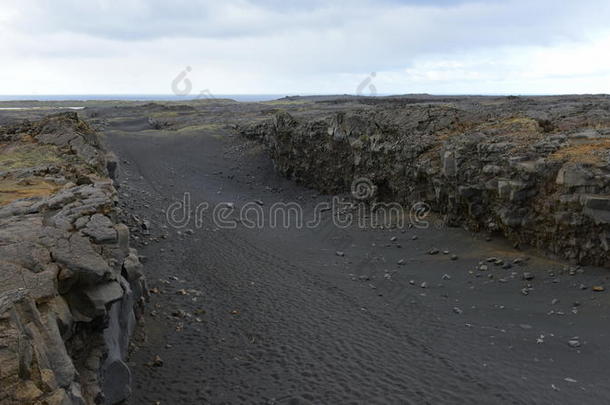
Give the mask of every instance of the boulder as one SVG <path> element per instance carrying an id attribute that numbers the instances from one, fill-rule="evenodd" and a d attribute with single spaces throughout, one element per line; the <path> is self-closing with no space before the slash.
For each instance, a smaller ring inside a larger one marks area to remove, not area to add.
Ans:
<path id="1" fill-rule="evenodd" d="M 584 214 L 593 220 L 597 224 L 610 224 L 610 196 L 589 195 L 584 198 Z"/>
<path id="2" fill-rule="evenodd" d="M 62 239 L 51 249 L 51 253 L 54 260 L 72 271 L 79 283 L 86 285 L 95 285 L 113 278 L 113 273 L 108 264 L 100 254 L 95 251 L 87 238 L 77 234 L 73 234 L 69 239 Z"/>
<path id="3" fill-rule="evenodd" d="M 114 227 L 115 225 L 108 217 L 102 214 L 95 214 L 91 216 L 89 221 L 85 227 L 80 231 L 84 234 L 91 237 L 92 241 L 98 244 L 108 244 L 117 242 L 117 232 Z"/>

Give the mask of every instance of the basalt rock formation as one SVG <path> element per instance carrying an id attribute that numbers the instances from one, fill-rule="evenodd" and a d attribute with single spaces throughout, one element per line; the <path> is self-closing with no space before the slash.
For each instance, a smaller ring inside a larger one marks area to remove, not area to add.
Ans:
<path id="1" fill-rule="evenodd" d="M 115 174 L 117 162 L 102 149 L 98 135 L 74 113 L 63 113 L 35 122 L 0 128 L 0 404 L 114 404 L 125 400 L 130 395 L 130 371 L 125 362 L 131 335 L 142 310 L 147 290 L 137 252 L 129 247 L 129 229 L 118 221 L 117 194 L 109 174 Z"/>
<path id="2" fill-rule="evenodd" d="M 265 144 L 279 171 L 301 183 L 328 193 L 347 192 L 354 179 L 366 178 L 376 186 L 376 199 L 410 204 L 421 201 L 443 215 L 447 223 L 492 232 L 500 232 L 517 243 L 531 245 L 577 263 L 610 266 L 610 99 L 604 96 L 522 99 L 514 97 L 440 103 L 425 102 L 401 103 L 397 100 L 354 108 L 348 106 L 338 112 L 312 114 L 279 112 L 273 118 L 239 127 L 237 131 L 248 137 L 258 139 Z"/>

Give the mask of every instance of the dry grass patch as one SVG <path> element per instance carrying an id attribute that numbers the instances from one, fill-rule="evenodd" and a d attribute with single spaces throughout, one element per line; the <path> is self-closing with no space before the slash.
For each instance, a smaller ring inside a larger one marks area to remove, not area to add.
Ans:
<path id="1" fill-rule="evenodd" d="M 11 144 L 0 146 L 0 171 L 19 169 L 43 165 L 60 163 L 63 161 L 60 150 L 56 146 L 50 145 L 42 145 L 30 143 L 20 143 L 18 144 Z"/>
<path id="2" fill-rule="evenodd" d="M 34 197 L 48 196 L 56 192 L 59 188 L 56 184 L 44 181 L 44 180 L 36 178 L 29 178 L 27 179 L 16 180 L 14 179 L 0 180 L 0 206 L 6 205 L 16 200 Z"/>
<path id="3" fill-rule="evenodd" d="M 597 164 L 604 163 L 604 157 L 608 156 L 608 152 L 610 151 L 610 139 L 600 139 L 598 140 L 591 140 L 590 142 L 575 144 L 559 150 L 550 155 L 550 159 L 580 163 Z"/>

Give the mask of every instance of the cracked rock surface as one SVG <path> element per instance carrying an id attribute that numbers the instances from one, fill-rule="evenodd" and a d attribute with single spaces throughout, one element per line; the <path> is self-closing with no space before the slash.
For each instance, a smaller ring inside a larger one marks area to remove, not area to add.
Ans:
<path id="1" fill-rule="evenodd" d="M 130 396 L 130 371 L 126 364 L 128 346 L 142 306 L 145 282 L 136 251 L 128 246 L 128 237 L 118 237 L 127 230 L 118 223 L 117 193 L 108 174 L 106 157 L 97 135 L 72 112 L 46 117 L 40 121 L 0 128 L 2 153 L 6 156 L 0 169 L 0 185 L 3 189 L 3 199 L 0 203 L 0 404 L 116 404 Z M 27 156 L 31 155 L 43 165 L 30 168 Z"/>

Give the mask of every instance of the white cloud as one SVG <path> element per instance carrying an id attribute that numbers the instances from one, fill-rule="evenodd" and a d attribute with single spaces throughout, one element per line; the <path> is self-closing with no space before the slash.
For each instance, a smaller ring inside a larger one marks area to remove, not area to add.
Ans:
<path id="1" fill-rule="evenodd" d="M 610 92 L 609 32 L 605 31 L 610 13 L 610 3 L 599 0 L 558 3 L 552 0 L 464 1 L 337 0 L 333 1 L 214 1 L 106 0 L 90 1 L 66 0 L 5 0 L 0 7 L 0 53 L 4 56 L 0 68 L 0 94 L 99 93 L 169 93 L 171 80 L 186 66 L 194 67 L 189 76 L 196 89 L 209 89 L 215 93 L 351 93 L 370 72 L 376 72 L 375 85 L 381 93 L 425 92 L 434 93 L 513 93 Z"/>

